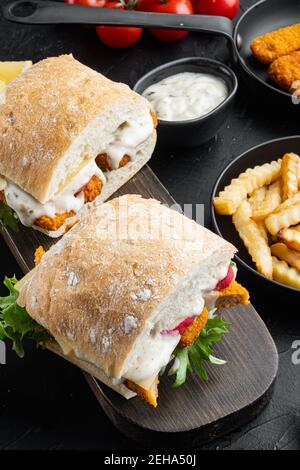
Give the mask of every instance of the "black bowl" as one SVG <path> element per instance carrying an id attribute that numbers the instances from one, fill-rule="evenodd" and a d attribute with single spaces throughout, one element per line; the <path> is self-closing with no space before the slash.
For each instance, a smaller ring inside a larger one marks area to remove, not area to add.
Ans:
<path id="1" fill-rule="evenodd" d="M 269 284 L 286 291 L 294 292 L 299 294 L 300 290 L 283 284 L 273 280 L 268 279 L 258 272 L 250 256 L 244 246 L 232 222 L 231 216 L 222 216 L 217 214 L 213 205 L 213 198 L 230 183 L 230 181 L 248 168 L 263 164 L 279 158 L 286 153 L 293 152 L 300 154 L 300 136 L 292 136 L 284 138 L 272 140 L 254 147 L 242 154 L 229 164 L 223 171 L 217 180 L 213 189 L 211 201 L 212 219 L 214 227 L 219 235 L 230 242 L 237 247 L 238 251 L 236 258 L 239 263 L 249 271 L 261 282 Z"/>
<path id="2" fill-rule="evenodd" d="M 158 144 L 170 147 L 194 147 L 200 145 L 214 137 L 226 121 L 238 86 L 238 82 L 235 74 L 230 68 L 219 62 L 208 58 L 193 57 L 173 61 L 160 66 L 154 69 L 145 75 L 138 81 L 134 87 L 134 91 L 141 94 L 150 86 L 169 76 L 183 72 L 195 72 L 212 74 L 223 79 L 227 85 L 228 91 L 228 96 L 221 104 L 209 113 L 201 117 L 190 120 L 182 121 L 173 121 L 159 120 L 158 129 Z"/>

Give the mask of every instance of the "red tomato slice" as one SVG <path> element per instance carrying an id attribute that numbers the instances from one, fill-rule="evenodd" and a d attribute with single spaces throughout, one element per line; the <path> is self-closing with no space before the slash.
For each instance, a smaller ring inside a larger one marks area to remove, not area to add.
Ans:
<path id="1" fill-rule="evenodd" d="M 193 322 L 195 318 L 195 316 L 192 316 L 188 317 L 178 324 L 175 328 L 168 330 L 163 330 L 161 333 L 161 334 L 166 335 L 178 333 L 181 335 L 185 332 L 185 331 Z"/>
<path id="2" fill-rule="evenodd" d="M 232 267 L 230 263 L 227 274 L 222 280 L 218 282 L 215 288 L 215 290 L 222 290 L 229 286 L 232 281 L 233 281 L 234 277 L 234 272 Z"/>

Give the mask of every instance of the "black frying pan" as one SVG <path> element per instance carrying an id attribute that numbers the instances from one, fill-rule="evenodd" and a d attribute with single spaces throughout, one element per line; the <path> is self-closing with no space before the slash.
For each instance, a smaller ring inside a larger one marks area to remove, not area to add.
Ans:
<path id="1" fill-rule="evenodd" d="M 300 0 L 264 0 L 259 2 L 245 12 L 236 25 L 233 36 L 234 43 L 236 48 L 239 68 L 241 75 L 249 87 L 249 91 L 255 94 L 258 93 L 263 100 L 268 99 L 276 105 L 281 104 L 300 109 L 299 103 L 293 102 L 290 94 L 282 90 L 269 80 L 267 72 L 267 66 L 259 63 L 253 56 L 250 49 L 250 43 L 254 38 L 279 28 L 300 22 Z"/>
<path id="2" fill-rule="evenodd" d="M 232 52 L 243 78 L 249 88 L 249 93 L 254 94 L 256 98 L 271 99 L 272 103 L 288 105 L 290 107 L 300 107 L 297 102 L 292 102 L 292 96 L 277 87 L 268 79 L 267 67 L 260 64 L 252 55 L 250 49 L 250 44 L 253 38 L 281 27 L 300 22 L 300 0 L 264 0 L 259 2 L 244 13 L 234 29 L 231 21 L 227 18 L 201 15 L 180 15 L 138 12 L 99 8 L 86 7 L 48 1 L 26 0 L 13 1 L 2 7 L 4 17 L 11 21 L 26 24 L 93 24 L 127 26 L 139 26 L 147 28 L 183 29 L 193 31 L 224 35 L 232 46 Z"/>

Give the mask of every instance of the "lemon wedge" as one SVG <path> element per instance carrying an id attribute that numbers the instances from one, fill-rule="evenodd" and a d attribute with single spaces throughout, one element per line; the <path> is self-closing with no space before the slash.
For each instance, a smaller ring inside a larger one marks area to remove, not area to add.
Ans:
<path id="1" fill-rule="evenodd" d="M 4 86 L 8 84 L 9 82 L 17 77 L 30 67 L 31 67 L 32 63 L 32 61 L 21 61 L 17 62 L 0 62 L 0 90 L 4 88 L 2 83 L 4 83 Z"/>
<path id="2" fill-rule="evenodd" d="M 0 92 L 3 91 L 6 85 L 4 81 L 0 80 Z"/>

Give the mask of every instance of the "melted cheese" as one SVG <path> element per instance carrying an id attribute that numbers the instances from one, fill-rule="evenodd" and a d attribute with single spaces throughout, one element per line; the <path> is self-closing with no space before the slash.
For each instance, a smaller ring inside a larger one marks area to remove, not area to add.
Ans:
<path id="1" fill-rule="evenodd" d="M 10 180 L 7 180 L 7 185 L 4 189 L 5 196 L 8 206 L 12 208 L 16 213 L 23 225 L 28 226 L 32 226 L 35 220 L 42 216 L 54 217 L 57 214 L 71 211 L 78 212 L 84 204 L 84 194 L 82 193 L 75 196 L 76 192 L 89 182 L 93 175 L 97 175 L 103 182 L 105 178 L 103 174 L 93 159 L 81 169 L 68 185 L 66 185 L 62 191 L 51 200 L 44 204 L 41 203 Z"/>

